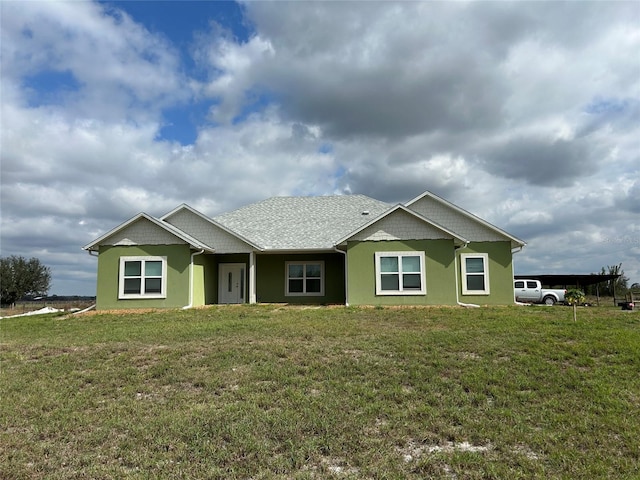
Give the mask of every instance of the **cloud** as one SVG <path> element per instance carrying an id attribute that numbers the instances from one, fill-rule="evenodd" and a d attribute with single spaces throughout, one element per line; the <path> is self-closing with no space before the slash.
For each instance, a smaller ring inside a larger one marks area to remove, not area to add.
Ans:
<path id="1" fill-rule="evenodd" d="M 367 4 L 367 9 L 356 3 L 341 4 L 308 2 L 289 9 L 275 8 L 270 2 L 247 3 L 248 16 L 255 22 L 257 34 L 246 44 L 218 43 L 211 56 L 211 65 L 217 76 L 207 88 L 223 98 L 215 118 L 227 122 L 241 111 L 252 88 L 268 92 L 279 103 L 283 116 L 318 126 L 327 137 L 348 142 L 356 137 L 385 138 L 397 143 L 423 138 L 421 153 L 412 159 L 418 167 L 425 157 L 444 155 L 480 160 L 476 165 L 492 173 L 538 185 L 568 184 L 590 173 L 606 145 L 602 145 L 597 135 L 588 135 L 607 127 L 607 122 L 582 118 L 586 105 L 607 92 L 637 94 L 637 69 L 629 68 L 631 49 L 612 53 L 611 41 L 637 46 L 637 30 L 625 15 L 633 13 L 624 3 L 604 12 L 602 7 L 563 5 L 554 10 L 519 4 L 445 4 L 420 2 Z M 613 64 L 621 69 L 614 75 L 600 58 L 613 53 Z M 608 121 L 616 121 L 622 112 L 609 112 Z M 598 35 L 585 27 L 599 25 Z M 603 17 L 612 23 L 604 29 L 601 22 Z M 583 26 L 579 29 L 567 29 L 567 24 Z M 384 169 L 383 158 L 376 165 Z"/>
<path id="2" fill-rule="evenodd" d="M 436 130 L 468 130 L 479 123 L 495 125 L 500 119 L 498 90 L 493 86 L 501 83 L 491 68 L 485 68 L 487 59 L 471 46 L 471 37 L 454 43 L 455 34 L 442 27 L 438 12 L 449 15 L 458 7 L 435 4 L 368 4 L 366 11 L 355 3 L 333 4 L 306 3 L 277 13 L 269 4 L 249 4 L 246 9 L 259 28 L 259 34 L 245 44 L 217 51 L 213 66 L 224 71 L 211 85 L 215 90 L 221 85 L 243 85 L 249 76 L 255 84 L 272 93 L 282 105 L 284 114 L 319 126 L 330 136 L 370 135 L 400 137 Z M 233 87 L 229 107 L 242 108 L 237 103 L 241 98 Z"/>
<path id="3" fill-rule="evenodd" d="M 103 7 L 98 4 L 85 2 L 6 2 L 2 4 L 4 21 L 2 37 L 3 79 L 18 84 L 35 75 L 51 73 L 66 74 L 73 84 L 73 94 L 65 95 L 62 113 L 72 117 L 78 116 L 111 120 L 126 117 L 138 120 L 147 118 L 149 109 L 153 112 L 189 94 L 181 77 L 177 52 L 163 37 L 151 34 L 122 11 Z M 36 90 L 14 88 L 15 100 L 37 107 L 43 99 Z"/>
<path id="4" fill-rule="evenodd" d="M 510 138 L 506 143 L 499 143 L 493 147 L 491 151 L 485 153 L 484 162 L 490 172 L 512 179 L 525 179 L 531 184 L 544 186 L 569 184 L 578 178 L 592 173 L 596 163 L 596 158 L 589 149 L 587 142 L 583 140 L 570 140 L 535 137 Z"/>

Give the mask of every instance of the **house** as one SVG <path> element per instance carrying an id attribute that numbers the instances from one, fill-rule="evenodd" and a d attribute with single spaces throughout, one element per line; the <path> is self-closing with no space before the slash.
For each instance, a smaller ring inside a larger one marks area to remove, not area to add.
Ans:
<path id="1" fill-rule="evenodd" d="M 158 218 L 140 213 L 82 248 L 98 256 L 97 309 L 180 307 L 235 303 L 282 303 L 372 305 L 514 304 L 512 254 L 526 245 L 523 241 L 430 192 L 426 192 L 405 204 L 391 205 L 363 195 L 343 195 L 312 197 L 275 197 L 211 218 L 184 204 Z"/>

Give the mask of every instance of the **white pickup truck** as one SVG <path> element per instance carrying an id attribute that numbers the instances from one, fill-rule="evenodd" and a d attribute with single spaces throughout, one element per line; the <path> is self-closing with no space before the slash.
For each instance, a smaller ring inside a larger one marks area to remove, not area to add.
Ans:
<path id="1" fill-rule="evenodd" d="M 559 302 L 564 304 L 566 289 L 543 289 L 539 280 L 519 279 L 514 281 L 514 288 L 515 298 L 517 302 L 530 303 L 543 303 L 547 305 L 553 305 Z"/>

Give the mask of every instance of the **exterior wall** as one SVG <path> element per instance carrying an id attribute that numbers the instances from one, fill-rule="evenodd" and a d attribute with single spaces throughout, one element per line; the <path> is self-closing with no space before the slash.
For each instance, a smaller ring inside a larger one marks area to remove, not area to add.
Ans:
<path id="1" fill-rule="evenodd" d="M 344 255 L 337 253 L 325 253 L 309 254 L 264 254 L 256 256 L 256 287 L 257 301 L 264 303 L 318 304 L 345 304 Z M 286 296 L 286 274 L 285 265 L 286 261 L 324 261 L 324 296 Z"/>
<path id="2" fill-rule="evenodd" d="M 472 242 L 465 248 L 458 251 L 457 255 L 459 286 L 459 298 L 461 303 L 469 303 L 483 305 L 509 305 L 514 303 L 513 276 L 511 245 L 509 241 L 503 241 L 501 242 Z M 465 253 L 487 253 L 489 258 L 489 273 L 490 295 L 462 295 L 462 282 L 464 281 L 460 269 L 461 262 L 460 255 Z"/>
<path id="3" fill-rule="evenodd" d="M 349 242 L 347 247 L 348 283 L 348 304 L 355 305 L 455 305 L 457 301 L 455 288 L 456 282 L 453 240 L 437 239 L 435 240 L 412 240 L 368 242 Z M 425 251 L 425 273 L 426 295 L 376 295 L 376 289 L 375 252 L 386 251 Z"/>
<path id="4" fill-rule="evenodd" d="M 99 251 L 98 264 L 96 309 L 100 310 L 111 309 L 150 308 L 178 308 L 189 304 L 189 281 L 190 247 L 186 245 L 150 245 L 128 246 L 101 246 Z M 118 300 L 119 264 L 120 256 L 167 256 L 167 280 L 166 299 L 130 299 Z"/>
<path id="5" fill-rule="evenodd" d="M 205 268 L 206 262 L 204 254 L 195 255 L 193 261 L 193 301 L 192 306 L 201 306 L 205 304 Z"/>

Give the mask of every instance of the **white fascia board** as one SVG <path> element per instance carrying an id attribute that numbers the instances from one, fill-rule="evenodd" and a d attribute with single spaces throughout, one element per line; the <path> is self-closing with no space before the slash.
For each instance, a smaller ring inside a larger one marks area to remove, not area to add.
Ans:
<path id="1" fill-rule="evenodd" d="M 410 208 L 410 206 L 423 198 L 427 196 L 440 203 L 475 221 L 492 230 L 506 237 L 518 246 L 522 247 L 526 246 L 526 242 L 514 236 L 481 218 L 429 191 L 426 191 L 403 205 Z"/>
<path id="2" fill-rule="evenodd" d="M 167 219 L 179 212 L 183 210 L 187 210 L 213 225 L 214 226 L 235 237 L 258 251 L 264 250 L 264 248 L 256 244 L 250 240 L 237 233 L 197 210 L 184 203 L 161 217 L 160 220 L 167 223 Z"/>
<path id="3" fill-rule="evenodd" d="M 373 219 L 369 222 L 337 241 L 334 246 L 336 247 L 345 242 L 352 237 L 372 225 L 398 210 L 401 210 L 411 215 L 417 219 L 426 223 L 449 235 L 460 242 L 460 244 L 464 244 L 469 243 L 468 240 L 432 221 L 413 211 L 401 204 L 397 204 Z"/>

